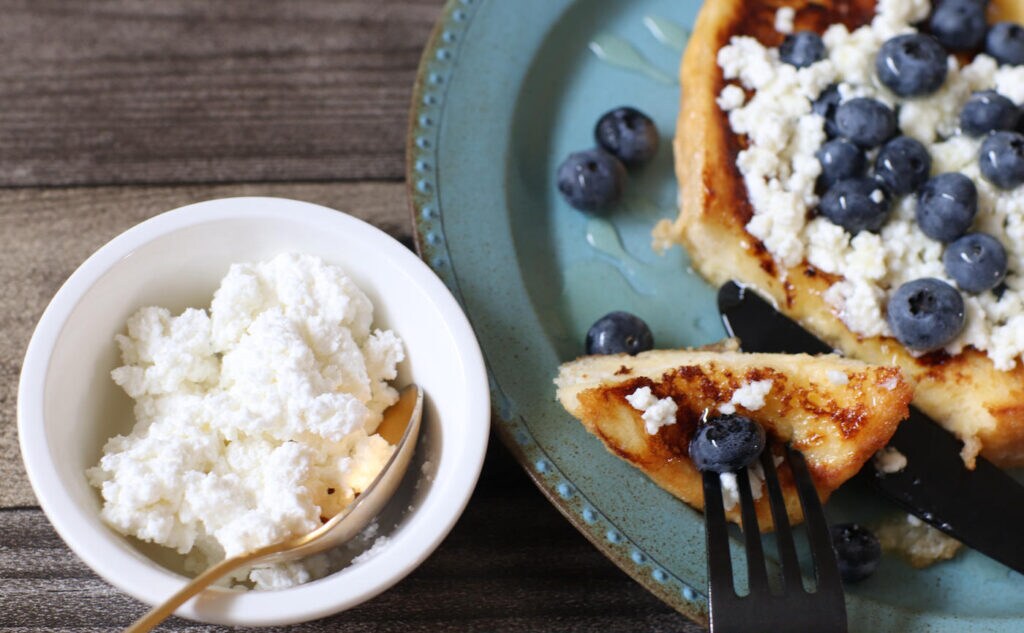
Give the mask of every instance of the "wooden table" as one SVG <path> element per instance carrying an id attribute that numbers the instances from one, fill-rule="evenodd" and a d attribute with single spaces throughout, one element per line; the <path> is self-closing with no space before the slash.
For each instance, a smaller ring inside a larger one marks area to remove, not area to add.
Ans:
<path id="1" fill-rule="evenodd" d="M 286 196 L 344 209 L 375 224 L 411 246 L 403 161 L 410 90 L 421 49 L 440 10 L 442 0 L 0 0 L 0 363 L 0 631 L 115 631 L 143 612 L 144 606 L 103 583 L 64 546 L 40 511 L 24 474 L 17 446 L 15 411 L 17 381 L 25 346 L 44 307 L 66 277 L 95 249 L 123 230 L 155 214 L 194 201 L 236 195 Z M 399 585 L 367 604 L 327 620 L 277 630 L 300 631 L 699 631 L 609 563 L 551 507 L 495 438 L 474 497 L 453 532 L 428 561 Z M 165 630 L 228 631 L 173 619 Z"/>

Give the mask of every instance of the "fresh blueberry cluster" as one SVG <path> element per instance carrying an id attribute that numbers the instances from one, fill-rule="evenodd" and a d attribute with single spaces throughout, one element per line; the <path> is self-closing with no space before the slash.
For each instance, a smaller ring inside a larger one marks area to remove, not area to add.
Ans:
<path id="1" fill-rule="evenodd" d="M 942 259 L 947 275 L 955 281 L 960 290 L 939 279 L 917 279 L 898 288 L 888 304 L 888 321 L 897 339 L 913 351 L 926 352 L 942 348 L 954 340 L 965 326 L 965 308 L 960 291 L 975 294 L 996 289 L 1006 277 L 1008 261 L 1004 247 L 992 235 L 970 232 L 978 207 L 978 191 L 973 181 L 960 173 L 945 173 L 932 177 L 932 159 L 927 148 L 915 139 L 900 135 L 897 113 L 883 102 L 865 97 L 843 101 L 837 86 L 831 86 L 813 103 L 812 111 L 824 118 L 828 140 L 816 154 L 823 170 L 817 184 L 821 198 L 818 213 L 853 234 L 863 231 L 877 232 L 884 226 L 900 196 L 917 195 L 916 218 L 922 233 L 947 245 Z M 928 33 L 901 34 L 887 41 L 877 54 L 875 68 L 879 81 L 899 97 L 918 98 L 933 94 L 946 82 L 949 52 L 985 52 L 1002 64 L 1024 65 L 1024 26 L 1006 22 L 989 27 L 985 18 L 987 0 L 941 0 L 927 22 Z M 984 139 L 978 165 L 984 178 L 1000 189 L 1011 190 L 1024 185 L 1024 111 L 1005 96 L 991 90 L 974 93 L 960 114 L 961 133 Z M 800 68 L 825 58 L 825 47 L 819 35 L 806 31 L 788 36 L 778 51 L 782 61 Z"/>
<path id="2" fill-rule="evenodd" d="M 626 184 L 627 168 L 639 167 L 654 158 L 659 146 L 659 135 L 656 126 L 647 115 L 632 107 L 620 107 L 605 113 L 599 120 L 594 131 L 597 147 L 572 154 L 559 166 L 557 173 L 557 187 L 569 204 L 577 209 L 588 212 L 606 211 L 621 199 Z"/>
<path id="3" fill-rule="evenodd" d="M 646 114 L 632 107 L 620 107 L 603 114 L 597 123 L 593 134 L 598 147 L 570 154 L 557 170 L 557 187 L 568 203 L 576 209 L 587 212 L 603 212 L 609 210 L 622 197 L 627 178 L 627 168 L 637 168 L 651 161 L 658 151 L 660 137 L 654 122 Z M 649 327 L 641 318 L 625 311 L 614 311 L 598 319 L 591 327 L 586 335 L 585 348 L 587 354 L 635 354 L 652 349 L 654 345 L 653 336 Z"/>

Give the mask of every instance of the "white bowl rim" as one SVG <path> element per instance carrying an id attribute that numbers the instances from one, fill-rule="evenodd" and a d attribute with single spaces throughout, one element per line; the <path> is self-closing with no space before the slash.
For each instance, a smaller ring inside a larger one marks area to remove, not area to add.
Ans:
<path id="1" fill-rule="evenodd" d="M 379 229 L 348 214 L 313 203 L 274 197 L 233 197 L 198 202 L 159 214 L 121 233 L 88 257 L 59 289 L 43 313 L 27 347 L 19 383 L 17 411 L 20 448 L 28 477 L 42 509 L 60 536 L 85 563 L 111 584 L 149 605 L 160 603 L 183 586 L 187 580 L 140 556 L 128 556 L 117 542 L 119 535 L 102 525 L 96 531 L 86 510 L 77 505 L 62 484 L 46 444 L 42 408 L 45 381 L 52 351 L 65 323 L 80 299 L 107 270 L 144 244 L 173 231 L 224 220 L 273 219 L 332 227 L 374 242 L 432 297 L 456 342 L 469 388 L 467 395 L 471 418 L 482 422 L 468 427 L 462 439 L 465 447 L 455 474 L 442 481 L 444 468 L 435 475 L 434 485 L 440 485 L 410 517 L 400 534 L 371 559 L 314 582 L 283 590 L 253 592 L 211 591 L 185 604 L 175 614 L 190 619 L 217 624 L 266 626 L 297 623 L 330 615 L 367 601 L 394 585 L 421 564 L 449 533 L 467 505 L 482 469 L 490 430 L 490 399 L 485 362 L 471 325 L 455 298 L 432 270 L 402 244 Z M 349 589 L 338 592 L 340 580 Z M 199 599 L 205 601 L 201 610 L 196 608 Z"/>

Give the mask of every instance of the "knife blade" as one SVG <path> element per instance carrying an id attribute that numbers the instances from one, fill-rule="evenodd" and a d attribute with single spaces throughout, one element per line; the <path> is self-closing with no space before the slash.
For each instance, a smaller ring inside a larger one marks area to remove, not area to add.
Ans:
<path id="1" fill-rule="evenodd" d="M 984 554 L 1019 572 L 1024 574 L 1024 541 L 1019 528 L 1024 524 L 1024 487 L 989 461 L 978 457 L 974 471 L 966 468 L 960 457 L 961 442 L 917 409 L 911 406 L 909 417 L 900 424 L 889 444 L 907 457 L 907 465 L 902 471 L 888 474 L 876 470 L 870 460 L 859 475 L 875 489 L 906 511 Z M 777 310 L 754 291 L 731 281 L 718 290 L 718 307 L 727 331 L 740 340 L 742 350 L 749 352 L 797 353 L 821 354 L 835 351 Z"/>

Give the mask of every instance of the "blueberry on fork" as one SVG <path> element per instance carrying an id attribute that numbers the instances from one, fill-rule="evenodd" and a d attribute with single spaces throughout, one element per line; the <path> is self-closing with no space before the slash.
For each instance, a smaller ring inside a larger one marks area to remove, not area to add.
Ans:
<path id="1" fill-rule="evenodd" d="M 765 447 L 766 435 L 762 426 L 755 421 L 745 416 L 734 414 L 713 417 L 699 426 L 689 445 L 689 454 L 698 470 L 722 473 L 739 471 L 756 461 Z"/>

